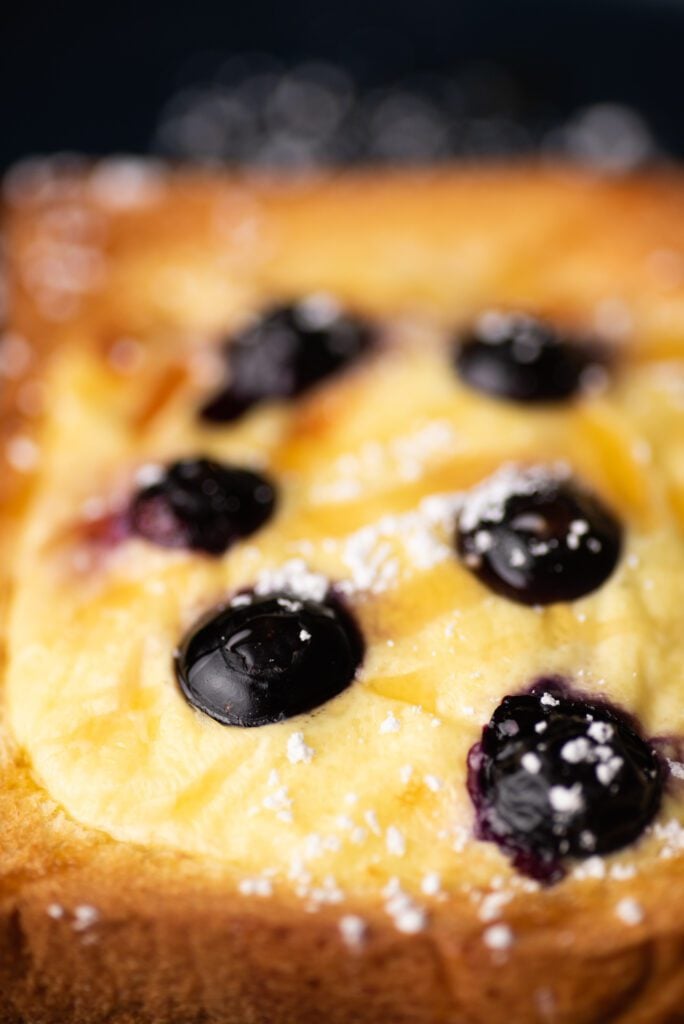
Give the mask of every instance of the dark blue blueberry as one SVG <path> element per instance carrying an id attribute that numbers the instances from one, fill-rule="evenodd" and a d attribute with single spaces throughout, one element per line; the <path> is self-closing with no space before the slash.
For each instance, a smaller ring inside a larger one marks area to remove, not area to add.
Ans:
<path id="1" fill-rule="evenodd" d="M 159 479 L 138 491 L 132 499 L 129 511 L 130 532 L 163 547 L 192 549 L 215 555 L 221 554 L 234 542 L 255 532 L 272 516 L 276 503 L 276 488 L 266 477 L 248 470 L 225 465 L 203 458 L 178 460 L 165 468 Z"/>
<path id="2" fill-rule="evenodd" d="M 283 720 L 309 711 L 332 699 L 352 683 L 363 657 L 363 641 L 356 624 L 347 610 L 331 596 L 321 602 L 301 598 L 284 591 L 261 596 L 252 593 L 239 596 L 232 605 L 213 610 L 192 629 L 180 648 L 176 663 L 176 670 L 181 689 L 190 704 L 222 724 L 240 726 L 259 726 Z"/>
<path id="3" fill-rule="evenodd" d="M 529 693 L 504 698 L 483 730 L 482 740 L 469 753 L 469 791 L 476 809 L 478 837 L 497 843 L 524 872 L 549 882 L 563 875 L 562 860 L 610 853 L 635 842 L 660 810 L 664 772 L 655 750 L 640 734 L 632 719 L 611 705 L 575 697 L 552 683 L 538 685 Z"/>
<path id="4" fill-rule="evenodd" d="M 374 331 L 365 321 L 343 312 L 332 299 L 321 296 L 313 296 L 294 304 L 273 308 L 232 338 L 226 347 L 227 381 L 201 410 L 202 419 L 212 422 L 226 422 L 236 419 L 249 409 L 264 401 L 296 397 L 357 360 L 371 348 L 375 339 Z"/>
<path id="5" fill-rule="evenodd" d="M 530 605 L 544 605 L 575 600 L 593 592 L 610 577 L 619 559 L 622 545 L 622 530 L 619 522 L 598 498 L 568 479 L 529 470 L 507 484 L 506 473 L 498 474 L 473 492 L 474 499 L 466 502 L 457 524 L 456 545 L 463 562 L 489 589 L 514 601 Z M 486 496 L 489 490 L 492 496 L 490 501 Z"/>
<path id="6" fill-rule="evenodd" d="M 463 382 L 474 389 L 496 397 L 522 403 L 541 403 L 568 400 L 580 392 L 606 360 L 598 345 L 582 339 L 574 339 L 548 323 L 523 314 L 492 312 L 481 317 L 458 341 L 454 358 L 457 371 Z"/>

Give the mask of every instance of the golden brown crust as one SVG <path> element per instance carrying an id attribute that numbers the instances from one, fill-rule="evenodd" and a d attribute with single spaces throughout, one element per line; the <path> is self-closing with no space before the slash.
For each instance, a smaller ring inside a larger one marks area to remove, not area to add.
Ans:
<path id="1" fill-rule="evenodd" d="M 377 906 L 343 907 L 368 921 L 367 939 L 357 952 L 341 941 L 339 907 L 306 912 L 299 902 L 240 897 L 227 885 L 220 866 L 122 845 L 73 823 L 33 782 L 27 765 L 6 735 L 0 762 L 0 1024 L 315 1024 L 504 1024 L 673 1024 L 684 1019 L 684 879 L 681 859 L 660 860 L 629 886 L 644 912 L 642 921 L 627 928 L 615 913 L 616 882 L 600 879 L 517 896 L 507 907 L 505 920 L 516 942 L 496 950 L 483 941 L 484 923 L 468 899 L 434 906 L 428 929 L 414 936 L 398 933 Z M 684 182 L 677 173 L 609 181 L 560 169 L 527 168 L 326 178 L 304 183 L 243 183 L 190 175 L 167 180 L 141 179 L 124 205 L 120 187 L 101 170 L 23 189 L 15 183 L 8 223 L 11 328 L 32 342 L 32 359 L 5 394 L 4 430 L 12 437 L 30 435 L 31 423 L 16 393 L 62 341 L 86 331 L 94 344 L 107 346 L 123 332 L 137 331 L 154 343 L 160 323 L 181 330 L 216 331 L 223 315 L 219 293 L 227 278 L 246 294 L 327 288 L 354 302 L 377 310 L 435 306 L 445 318 L 457 307 L 460 317 L 490 300 L 541 307 L 581 321 L 592 301 L 627 298 L 643 344 L 643 356 L 680 352 L 684 330 L 684 279 L 651 272 L 645 264 L 653 250 L 681 252 L 684 241 Z M 184 303 L 177 297 L 178 267 L 200 268 L 186 287 L 207 289 L 206 323 L 184 322 Z M 5 474 L 3 554 L 9 560 L 12 516 L 19 514 L 30 473 Z M 108 273 L 79 275 L 78 252 L 96 236 Z M 455 269 L 451 247 L 455 233 L 462 241 L 458 300 L 451 298 Z M 72 280 L 60 281 L 48 261 L 72 260 Z M 413 279 L 417 244 L 432 271 Z"/>

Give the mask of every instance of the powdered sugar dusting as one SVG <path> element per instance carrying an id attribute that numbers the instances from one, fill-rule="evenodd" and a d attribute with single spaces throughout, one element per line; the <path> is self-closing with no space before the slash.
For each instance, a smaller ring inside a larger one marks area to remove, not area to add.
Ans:
<path id="1" fill-rule="evenodd" d="M 321 601 L 325 598 L 329 588 L 329 581 L 324 575 L 311 571 L 303 559 L 295 558 L 285 563 L 281 566 L 265 570 L 259 574 L 254 587 L 255 592 L 260 595 L 264 595 L 279 591 L 285 591 L 303 600 Z"/>
<path id="2" fill-rule="evenodd" d="M 504 464 L 498 471 L 468 492 L 461 510 L 459 520 L 461 528 L 465 531 L 474 530 L 482 521 L 501 522 L 505 514 L 506 503 L 513 496 L 531 495 L 539 491 L 550 479 L 557 480 L 565 479 L 569 474 L 569 468 L 566 463 L 558 462 L 551 466 L 539 466 L 521 467 L 511 463 Z"/>
<path id="3" fill-rule="evenodd" d="M 73 926 L 74 931 L 85 931 L 98 921 L 100 916 L 99 911 L 94 906 L 87 904 L 83 904 L 75 907 L 73 914 Z"/>
<path id="4" fill-rule="evenodd" d="M 385 909 L 398 931 L 407 934 L 416 934 L 425 928 L 427 921 L 427 915 L 425 909 L 413 900 L 408 894 L 404 892 L 398 880 L 393 877 L 382 892 L 385 899 Z"/>
<path id="5" fill-rule="evenodd" d="M 357 951 L 363 946 L 367 931 L 367 925 L 363 918 L 357 915 L 349 915 L 342 916 L 339 923 L 339 927 L 342 938 L 346 946 L 352 950 Z"/>
<path id="6" fill-rule="evenodd" d="M 389 826 L 386 832 L 386 845 L 388 853 L 394 856 L 403 856 L 406 851 L 406 841 L 404 835 L 400 829 L 395 826 Z"/>
<path id="7" fill-rule="evenodd" d="M 381 734 L 399 733 L 401 726 L 401 724 L 398 718 L 390 711 L 382 722 L 379 730 Z"/>
<path id="8" fill-rule="evenodd" d="M 629 926 L 635 926 L 643 921 L 644 914 L 642 906 L 633 898 L 625 897 L 618 902 L 615 908 L 615 912 L 619 919 Z"/>
<path id="9" fill-rule="evenodd" d="M 510 927 L 504 924 L 495 924 L 487 928 L 483 934 L 483 941 L 488 948 L 495 951 L 503 951 L 508 949 L 512 946 L 514 939 L 513 933 Z"/>
<path id="10" fill-rule="evenodd" d="M 343 589 L 351 593 L 361 591 L 382 592 L 395 583 L 399 575 L 400 565 L 399 555 L 403 552 L 404 556 L 414 568 L 425 570 L 453 556 L 453 548 L 440 537 L 450 527 L 456 510 L 461 506 L 463 498 L 460 493 L 430 496 L 422 501 L 417 510 L 402 515 L 381 517 L 377 522 L 353 532 L 343 544 L 342 559 L 351 576 L 340 584 Z"/>
<path id="11" fill-rule="evenodd" d="M 308 763 L 312 761 L 314 754 L 314 750 L 306 744 L 303 732 L 299 731 L 290 735 L 287 742 L 287 757 L 291 764 Z"/>
<path id="12" fill-rule="evenodd" d="M 270 897 L 273 892 L 273 886 L 271 881 L 268 877 L 260 876 L 246 878 L 241 880 L 238 885 L 239 892 L 243 895 L 248 896 L 256 896 L 264 898 Z"/>

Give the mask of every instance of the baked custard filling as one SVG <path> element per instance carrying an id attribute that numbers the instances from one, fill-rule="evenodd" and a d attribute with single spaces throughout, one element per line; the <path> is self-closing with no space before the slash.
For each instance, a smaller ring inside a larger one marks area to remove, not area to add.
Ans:
<path id="1" fill-rule="evenodd" d="M 456 343 L 431 324 L 367 324 L 322 299 L 266 310 L 227 349 L 228 377 L 211 390 L 188 376 L 144 417 L 111 367 L 85 346 L 65 347 L 53 362 L 35 493 L 18 554 L 9 635 L 7 697 L 12 728 L 46 791 L 76 820 L 121 840 L 217 859 L 256 891 L 284 885 L 322 902 L 394 885 L 433 896 L 500 878 L 524 886 L 581 873 L 598 853 L 623 870 L 645 857 L 671 854 L 673 825 L 684 824 L 684 801 L 672 784 L 670 760 L 684 729 L 681 689 L 684 546 L 681 539 L 684 486 L 684 363 L 628 362 L 615 371 L 589 348 L 527 315 L 492 314 Z M 605 811 L 612 803 L 621 809 L 619 828 Z"/>

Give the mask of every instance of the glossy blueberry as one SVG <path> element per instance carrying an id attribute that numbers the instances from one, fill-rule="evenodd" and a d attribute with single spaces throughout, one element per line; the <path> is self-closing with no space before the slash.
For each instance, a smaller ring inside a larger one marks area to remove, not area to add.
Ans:
<path id="1" fill-rule="evenodd" d="M 265 477 L 252 471 L 225 465 L 203 458 L 178 460 L 165 468 L 158 479 L 138 491 L 132 499 L 129 511 L 129 524 L 132 533 L 163 547 L 192 549 L 218 556 L 238 539 L 254 533 L 272 516 L 276 503 L 275 486 Z"/>
<path id="2" fill-rule="evenodd" d="M 556 402 L 569 399 L 579 393 L 606 361 L 596 345 L 580 339 L 572 339 L 549 323 L 522 314 L 491 312 L 482 316 L 459 341 L 455 350 L 454 360 L 457 371 L 463 382 L 474 389 L 496 397 L 522 403 Z"/>
<path id="3" fill-rule="evenodd" d="M 342 605 L 330 596 L 321 602 L 301 598 L 285 592 L 277 592 L 262 596 L 252 593 L 239 596 L 232 605 L 214 610 L 193 628 L 182 644 L 176 662 L 176 670 L 181 689 L 190 704 L 222 724 L 240 726 L 260 726 L 289 718 L 311 710 L 332 699 L 352 683 L 363 656 L 363 641 L 354 620 Z"/>
<path id="4" fill-rule="evenodd" d="M 297 396 L 356 360 L 369 350 L 374 341 L 374 332 L 366 322 L 343 312 L 335 302 L 326 296 L 313 296 L 293 304 L 273 308 L 230 340 L 226 347 L 227 379 L 225 384 L 208 402 L 201 411 L 202 419 L 213 422 L 224 422 L 236 419 L 253 406 L 271 399 L 287 399 Z"/>
<path id="5" fill-rule="evenodd" d="M 613 573 L 621 552 L 622 530 L 618 521 L 599 499 L 571 480 L 534 470 L 517 474 L 505 469 L 472 492 L 459 517 L 456 534 L 456 545 L 463 562 L 489 589 L 514 601 L 530 605 L 544 605 L 578 599 L 599 588 Z"/>
<path id="6" fill-rule="evenodd" d="M 524 872 L 552 882 L 563 874 L 562 857 L 580 858 L 613 852 L 637 840 L 659 810 L 663 785 L 663 772 L 658 756 L 628 716 L 612 706 L 572 695 L 552 683 L 538 685 L 529 693 L 504 698 L 483 731 L 482 740 L 469 753 L 469 790 L 476 809 L 478 835 L 499 845 Z"/>

